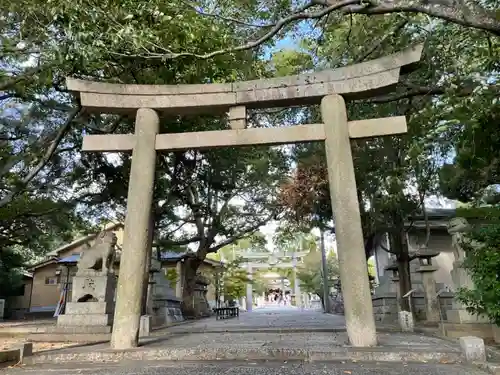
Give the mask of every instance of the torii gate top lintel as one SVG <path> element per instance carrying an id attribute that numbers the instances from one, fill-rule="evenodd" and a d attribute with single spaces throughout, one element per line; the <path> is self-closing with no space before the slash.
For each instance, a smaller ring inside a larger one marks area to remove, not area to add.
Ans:
<path id="1" fill-rule="evenodd" d="M 190 113 L 213 113 L 218 110 L 225 111 L 232 107 L 261 108 L 307 104 L 317 104 L 325 95 L 340 94 L 347 98 L 354 99 L 364 98 L 391 90 L 398 81 L 402 67 L 411 68 L 420 60 L 423 45 L 419 44 L 403 51 L 377 59 L 336 69 L 285 77 L 220 84 L 149 85 L 117 84 L 88 81 L 71 78 L 66 79 L 68 90 L 80 94 L 82 106 L 88 109 L 106 113 L 133 112 L 139 108 L 149 108 L 173 114 Z"/>

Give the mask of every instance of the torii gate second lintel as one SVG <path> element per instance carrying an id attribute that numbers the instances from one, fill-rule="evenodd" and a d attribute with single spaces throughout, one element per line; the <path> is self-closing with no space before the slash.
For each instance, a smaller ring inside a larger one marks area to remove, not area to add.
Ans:
<path id="1" fill-rule="evenodd" d="M 398 80 L 401 67 L 418 62 L 423 46 L 418 46 L 407 51 L 370 62 L 311 76 L 285 77 L 290 82 L 295 82 L 294 88 L 280 88 L 280 79 L 230 84 L 230 93 L 225 85 L 147 86 L 129 85 L 112 85 L 68 79 L 68 89 L 80 91 L 82 105 L 87 108 L 116 112 L 127 110 L 136 110 L 135 134 L 91 136 L 84 136 L 84 151 L 133 151 L 125 225 L 125 235 L 122 253 L 111 344 L 113 349 L 128 349 L 137 346 L 144 278 L 152 228 L 150 219 L 154 185 L 156 152 L 163 150 L 201 149 L 215 147 L 292 143 L 312 141 L 325 141 L 329 183 L 336 224 L 336 236 L 344 298 L 346 326 L 351 345 L 362 347 L 377 345 L 377 341 L 364 247 L 350 139 L 382 136 L 406 132 L 406 119 L 402 117 L 348 121 L 343 95 L 363 95 L 382 88 L 392 87 Z M 289 127 L 246 129 L 246 107 L 270 106 L 317 99 L 321 97 L 321 109 L 323 124 L 302 125 Z M 204 112 L 211 107 L 228 109 L 231 130 L 166 134 L 159 134 L 159 118 L 157 110 L 175 113 L 202 108 Z"/>
<path id="2" fill-rule="evenodd" d="M 160 151 L 174 151 L 192 149 L 205 149 L 221 147 L 238 147 L 252 145 L 268 145 L 291 144 L 303 142 L 324 141 L 326 137 L 324 124 L 308 124 L 285 127 L 239 129 L 235 130 L 220 130 L 166 134 L 157 134 L 155 138 L 155 150 Z M 394 135 L 406 133 L 407 129 L 406 118 L 402 116 L 353 121 L 348 121 L 349 138 L 353 139 L 379 136 Z M 132 151 L 136 142 L 135 134 L 117 134 L 115 135 L 85 135 L 83 139 L 82 151 L 93 152 L 97 151 L 106 152 L 115 152 Z"/>

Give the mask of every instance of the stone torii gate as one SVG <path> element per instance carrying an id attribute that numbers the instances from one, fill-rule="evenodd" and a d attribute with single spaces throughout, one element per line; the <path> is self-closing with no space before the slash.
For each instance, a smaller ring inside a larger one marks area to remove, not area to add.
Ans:
<path id="1" fill-rule="evenodd" d="M 298 298 L 300 293 L 299 282 L 297 276 L 297 259 L 301 258 L 308 254 L 308 252 L 301 251 L 297 252 L 292 252 L 266 253 L 262 252 L 258 253 L 245 253 L 241 256 L 244 261 L 244 266 L 247 271 L 248 278 L 252 281 L 254 269 L 271 268 L 288 268 L 293 270 L 294 284 L 295 285 L 294 292 L 295 298 Z M 247 283 L 246 288 L 246 310 L 251 311 L 253 307 L 253 287 L 252 283 Z M 260 263 L 252 262 L 252 260 L 261 260 L 266 258 L 268 262 Z M 291 257 L 291 261 L 287 261 L 283 262 L 283 259 L 286 259 Z"/>
<path id="2" fill-rule="evenodd" d="M 84 137 L 82 150 L 89 152 L 109 152 L 132 151 L 132 158 L 124 238 L 111 343 L 112 349 L 127 349 L 137 346 L 141 311 L 141 301 L 147 257 L 151 246 L 149 239 L 152 230 L 150 219 L 154 183 L 156 152 L 229 146 L 270 145 L 317 141 L 325 142 L 331 198 L 335 216 L 341 279 L 343 287 L 347 332 L 352 346 L 363 347 L 377 345 L 377 340 L 366 263 L 351 149 L 350 139 L 400 134 L 406 132 L 405 116 L 357 121 L 348 121 L 344 99 L 359 99 L 390 91 L 398 81 L 402 67 L 410 67 L 420 60 L 422 49 L 420 45 L 399 53 L 348 67 L 320 72 L 280 78 L 221 84 L 177 85 L 129 85 L 100 83 L 67 78 L 67 88 L 80 95 L 81 104 L 85 109 L 108 113 L 136 113 L 135 134 L 111 135 L 88 135 Z M 246 129 L 246 109 L 321 103 L 322 123 L 287 127 Z M 159 112 L 176 115 L 186 113 L 215 113 L 229 113 L 230 130 L 159 134 Z"/>

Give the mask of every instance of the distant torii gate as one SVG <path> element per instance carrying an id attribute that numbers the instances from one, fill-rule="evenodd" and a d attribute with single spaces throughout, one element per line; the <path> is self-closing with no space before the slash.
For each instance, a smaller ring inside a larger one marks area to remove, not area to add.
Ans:
<path id="1" fill-rule="evenodd" d="M 367 270 L 350 142 L 351 138 L 363 138 L 406 133 L 405 116 L 348 122 L 344 98 L 359 99 L 390 91 L 399 80 L 401 67 L 413 65 L 420 60 L 422 45 L 401 52 L 375 60 L 333 70 L 280 78 L 223 84 L 177 85 L 129 85 L 100 83 L 67 78 L 68 90 L 79 93 L 82 106 L 90 110 L 109 113 L 136 112 L 135 134 L 119 135 L 89 135 L 84 137 L 82 151 L 132 151 L 132 159 L 125 225 L 125 234 L 120 269 L 111 345 L 115 349 L 127 349 L 137 346 L 141 311 L 141 300 L 147 256 L 151 246 L 148 238 L 151 231 L 150 220 L 154 183 L 156 151 L 167 151 L 229 146 L 270 145 L 316 141 L 325 141 L 331 199 L 335 217 L 341 279 L 343 288 L 347 331 L 351 345 L 361 347 L 377 345 L 377 340 Z M 324 124 L 303 125 L 288 127 L 246 129 L 246 108 L 266 108 L 280 106 L 320 103 Z M 193 132 L 173 134 L 159 134 L 159 119 L 157 111 L 171 114 L 194 113 L 214 113 L 214 110 L 229 111 L 231 130 Z"/>
<path id="2" fill-rule="evenodd" d="M 253 276 L 253 272 L 255 269 L 270 268 L 285 268 L 292 269 L 294 281 L 294 293 L 296 300 L 300 297 L 299 281 L 297 277 L 297 263 L 298 259 L 302 258 L 309 253 L 308 252 L 301 251 L 297 252 L 289 252 L 271 253 L 267 252 L 251 253 L 243 253 L 241 256 L 244 261 L 244 266 L 247 271 L 248 278 L 252 280 Z M 253 286 L 251 282 L 248 282 L 246 288 L 246 310 L 251 311 L 253 307 Z M 256 260 L 268 259 L 266 263 L 252 263 L 251 259 Z M 291 261 L 283 262 L 283 259 L 286 259 L 291 257 Z"/>

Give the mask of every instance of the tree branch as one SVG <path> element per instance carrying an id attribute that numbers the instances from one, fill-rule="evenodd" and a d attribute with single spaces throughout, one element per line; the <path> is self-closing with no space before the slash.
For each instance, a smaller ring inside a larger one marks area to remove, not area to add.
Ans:
<path id="1" fill-rule="evenodd" d="M 42 71 L 45 67 L 46 66 L 38 66 L 34 68 L 28 69 L 27 70 L 21 74 L 14 76 L 8 78 L 0 82 L 0 91 L 4 91 L 8 89 L 12 86 L 18 83 L 28 79 L 31 79 L 33 75 L 34 75 Z"/>
<path id="2" fill-rule="evenodd" d="M 186 202 L 192 211 L 195 220 L 195 224 L 197 229 L 199 241 L 203 241 L 205 238 L 205 229 L 203 221 L 203 215 L 200 211 L 200 205 L 199 198 L 196 193 L 191 184 L 186 189 Z"/>
<path id="3" fill-rule="evenodd" d="M 383 250 L 391 254 L 398 255 L 398 253 L 386 247 L 381 243 L 383 242 L 379 242 L 379 245 L 382 249 Z"/>
<path id="4" fill-rule="evenodd" d="M 50 145 L 34 169 L 29 172 L 21 181 L 18 187 L 14 189 L 2 199 L 0 201 L 0 208 L 10 203 L 15 196 L 23 191 L 23 190 L 38 174 L 47 164 L 55 152 L 58 146 L 70 128 L 72 122 L 81 111 L 81 107 L 78 105 L 70 114 L 65 122 L 58 131 L 54 139 L 52 140 Z"/>
<path id="5" fill-rule="evenodd" d="M 491 11 L 476 4 L 472 7 L 467 7 L 462 3 L 456 2 L 449 0 L 429 0 L 425 1 L 401 0 L 370 0 L 370 5 L 367 6 L 361 1 L 356 5 L 347 6 L 340 10 L 345 14 L 354 13 L 372 15 L 395 13 L 417 13 L 424 14 L 463 26 L 487 31 L 500 36 L 500 23 L 495 15 L 494 11 Z M 326 6 L 335 4 L 337 0 L 316 0 Z"/>
<path id="6" fill-rule="evenodd" d="M 387 103 L 400 100 L 412 98 L 416 96 L 426 96 L 441 95 L 445 93 L 450 88 L 439 86 L 414 86 L 407 85 L 411 87 L 407 91 L 391 95 L 376 97 L 372 99 L 366 100 L 363 102 L 377 104 Z M 457 96 L 467 96 L 472 94 L 474 90 L 474 87 L 465 87 L 454 94 Z"/>
<path id="7" fill-rule="evenodd" d="M 444 1 L 432 0 L 427 2 L 421 1 L 418 3 L 410 0 L 394 1 L 386 1 L 380 1 L 379 5 L 372 8 L 363 9 L 358 13 L 371 14 L 385 14 L 398 12 L 426 14 L 430 16 L 454 23 L 462 26 L 469 27 L 490 32 L 495 35 L 500 36 L 500 23 L 493 13 L 484 8 L 476 6 L 475 9 L 469 8 L 456 2 L 449 2 L 446 6 Z"/>
<path id="8" fill-rule="evenodd" d="M 105 134 L 107 134 L 114 133 L 120 124 L 124 117 L 125 116 L 118 116 L 116 119 L 111 122 L 108 126 L 103 129 L 99 129 L 89 125 L 86 126 L 88 129 L 96 133 Z"/>
<path id="9" fill-rule="evenodd" d="M 346 15 L 355 14 L 375 15 L 395 13 L 411 13 L 424 14 L 460 25 L 490 32 L 495 35 L 500 36 L 500 23 L 493 12 L 476 4 L 470 7 L 447 0 L 341 0 L 311 0 L 310 2 L 273 24 L 260 26 L 272 28 L 256 40 L 237 46 L 202 54 L 187 52 L 176 52 L 163 48 L 166 53 L 150 53 L 139 55 L 112 52 L 115 56 L 136 57 L 148 59 L 175 59 L 185 57 L 192 57 L 204 60 L 225 54 L 248 50 L 258 47 L 271 39 L 287 26 L 295 22 L 310 19 L 320 19 L 336 11 Z M 231 22 L 253 27 L 257 26 L 232 18 L 223 18 L 219 15 L 208 13 L 198 10 L 195 6 L 183 1 L 188 6 L 202 16 L 217 17 Z M 316 6 L 323 6 L 323 9 L 315 11 L 307 11 Z M 368 55 L 374 52 L 369 51 Z"/>
<path id="10" fill-rule="evenodd" d="M 195 236 L 193 237 L 184 239 L 176 240 L 167 240 L 169 241 L 164 240 L 160 240 L 155 242 L 154 245 L 157 246 L 181 246 L 188 245 L 192 243 L 197 242 L 201 240 L 201 236 Z"/>
<path id="11" fill-rule="evenodd" d="M 221 55 L 248 50 L 258 47 L 271 39 L 279 33 L 286 26 L 296 21 L 310 19 L 318 19 L 336 10 L 346 6 L 359 3 L 359 0 L 344 0 L 336 4 L 331 5 L 315 12 L 307 12 L 307 10 L 318 5 L 316 1 L 312 1 L 288 16 L 283 18 L 274 24 L 272 28 L 262 36 L 255 40 L 242 45 L 219 50 L 204 54 L 199 54 L 187 52 L 181 52 L 177 53 L 167 50 L 165 54 L 151 53 L 144 55 L 130 55 L 119 53 L 113 53 L 116 55 L 128 57 L 140 57 L 148 59 L 174 59 L 184 57 L 192 57 L 204 60 L 212 58 Z"/>
<path id="12" fill-rule="evenodd" d="M 262 226 L 269 222 L 273 217 L 274 213 L 267 218 L 257 223 L 250 227 L 245 229 L 238 234 L 227 239 L 223 241 L 215 246 L 209 248 L 207 253 L 216 253 L 220 249 L 225 246 L 235 242 L 252 234 Z"/>
<path id="13" fill-rule="evenodd" d="M 219 15 L 221 14 L 209 13 L 197 8 L 196 5 L 190 3 L 189 1 L 181 0 L 181 2 L 191 9 L 195 11 L 199 15 L 208 17 L 215 18 L 232 23 L 238 24 L 244 26 L 255 28 L 263 28 L 270 27 L 273 25 L 261 25 L 249 23 L 240 20 L 235 18 Z"/>
<path id="14" fill-rule="evenodd" d="M 56 207 L 44 211 L 38 212 L 26 212 L 19 215 L 18 217 L 39 217 L 48 215 L 56 212 L 60 210 L 60 207 Z"/>
<path id="15" fill-rule="evenodd" d="M 225 197 L 225 200 L 221 208 L 214 218 L 211 226 L 208 232 L 207 239 L 208 237 L 208 243 L 212 243 L 214 239 L 217 234 L 217 232 L 220 227 L 222 222 L 222 218 L 224 217 L 227 212 L 229 208 L 229 203 L 230 201 L 233 197 L 233 195 L 229 194 Z"/>
<path id="16" fill-rule="evenodd" d="M 378 49 L 388 38 L 393 36 L 403 29 L 408 23 L 408 20 L 404 19 L 397 25 L 396 26 L 394 30 L 384 36 L 380 41 L 376 43 L 362 55 L 356 59 L 355 60 L 356 64 L 361 62 L 365 60 L 366 59 Z"/>

